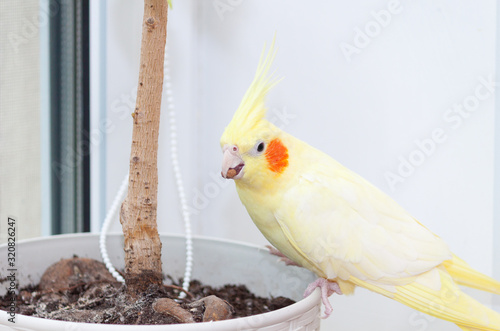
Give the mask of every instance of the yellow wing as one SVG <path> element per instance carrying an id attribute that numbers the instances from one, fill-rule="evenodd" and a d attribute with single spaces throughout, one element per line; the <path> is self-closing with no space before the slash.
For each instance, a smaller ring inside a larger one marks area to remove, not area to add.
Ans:
<path id="1" fill-rule="evenodd" d="M 386 286 L 398 285 L 411 281 L 410 277 L 416 276 L 437 266 L 452 256 L 446 244 L 438 237 L 417 222 L 399 205 L 364 179 L 347 169 L 326 155 L 308 146 L 310 150 L 308 154 L 301 153 L 301 167 L 302 171 L 291 178 L 292 183 L 284 194 L 279 206 L 275 211 L 275 216 L 289 242 L 302 257 L 322 272 L 324 277 L 331 279 L 339 278 L 345 280 L 352 276 L 364 281 Z"/>

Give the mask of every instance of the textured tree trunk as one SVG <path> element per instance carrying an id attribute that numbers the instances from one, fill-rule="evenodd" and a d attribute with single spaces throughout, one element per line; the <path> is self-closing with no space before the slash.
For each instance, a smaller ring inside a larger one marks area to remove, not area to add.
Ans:
<path id="1" fill-rule="evenodd" d="M 157 228 L 157 190 L 158 182 L 157 159 L 159 125 L 161 100 L 163 81 L 163 68 L 166 37 L 167 14 L 168 10 L 167 0 L 145 0 L 140 61 L 140 70 L 136 106 L 133 115 L 133 134 L 130 160 L 128 193 L 121 207 L 120 219 L 125 239 L 125 277 L 128 295 L 135 297 L 146 290 L 152 284 L 162 285 L 161 244 Z"/>

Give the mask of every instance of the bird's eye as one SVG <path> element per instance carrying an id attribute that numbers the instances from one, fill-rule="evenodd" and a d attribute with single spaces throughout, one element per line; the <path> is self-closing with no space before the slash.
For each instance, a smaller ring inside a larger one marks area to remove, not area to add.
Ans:
<path id="1" fill-rule="evenodd" d="M 259 153 L 263 151 L 265 147 L 265 146 L 264 142 L 260 142 L 257 147 L 257 152 L 259 152 Z"/>

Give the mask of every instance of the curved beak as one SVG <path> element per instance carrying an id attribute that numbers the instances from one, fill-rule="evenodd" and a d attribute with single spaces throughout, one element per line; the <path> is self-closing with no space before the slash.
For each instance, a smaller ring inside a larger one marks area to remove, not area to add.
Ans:
<path id="1" fill-rule="evenodd" d="M 223 153 L 222 169 L 221 174 L 223 178 L 230 179 L 240 179 L 243 175 L 244 162 L 239 153 L 239 148 L 235 145 L 226 145 L 223 149 Z"/>

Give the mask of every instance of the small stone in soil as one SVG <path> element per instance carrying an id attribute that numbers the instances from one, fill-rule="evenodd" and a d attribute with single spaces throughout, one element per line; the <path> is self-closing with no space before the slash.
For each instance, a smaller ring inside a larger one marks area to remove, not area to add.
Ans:
<path id="1" fill-rule="evenodd" d="M 100 282 L 115 283 L 117 282 L 107 269 L 103 263 L 89 258 L 84 258 L 74 257 L 69 259 L 63 259 L 53 264 L 45 271 L 40 280 L 39 287 L 41 291 L 50 291 L 54 292 L 71 289 L 73 287 L 83 284 L 87 284 L 95 282 Z"/>
<path id="2" fill-rule="evenodd" d="M 234 312 L 234 308 L 225 300 L 221 299 L 214 295 L 213 294 L 200 300 L 198 300 L 203 302 L 205 306 L 205 310 L 203 316 L 203 322 L 217 321 L 224 320 L 232 318 Z"/>
<path id="3" fill-rule="evenodd" d="M 171 316 L 177 319 L 181 323 L 190 323 L 195 322 L 193 317 L 191 313 L 187 310 L 183 308 L 177 303 L 173 299 L 167 298 L 159 298 L 153 303 L 152 307 L 155 312 Z"/>

